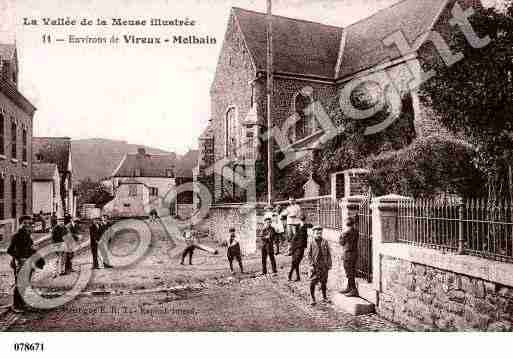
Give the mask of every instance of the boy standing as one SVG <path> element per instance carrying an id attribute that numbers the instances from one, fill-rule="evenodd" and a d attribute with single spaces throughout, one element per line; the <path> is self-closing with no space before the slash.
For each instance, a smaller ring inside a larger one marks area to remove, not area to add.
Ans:
<path id="1" fill-rule="evenodd" d="M 331 251 L 328 241 L 322 237 L 322 227 L 316 225 L 313 229 L 314 240 L 310 244 L 308 251 L 308 257 L 311 267 L 311 277 L 310 292 L 312 301 L 311 304 L 312 306 L 316 305 L 315 290 L 318 283 L 320 283 L 323 297 L 323 302 L 328 303 L 330 302 L 327 296 L 327 289 L 328 273 L 332 266 Z"/>
<path id="2" fill-rule="evenodd" d="M 343 233 L 339 239 L 339 243 L 342 247 L 343 251 L 343 265 L 347 279 L 347 288 L 340 292 L 348 297 L 354 297 L 358 296 L 358 292 L 355 279 L 356 273 L 356 266 L 358 254 L 357 250 L 359 233 L 356 227 L 356 217 L 350 217 L 347 221 L 347 230 L 343 232 Z"/>
<path id="3" fill-rule="evenodd" d="M 234 273 L 233 266 L 233 261 L 234 259 L 238 261 L 239 266 L 241 273 L 244 273 L 243 268 L 241 256 L 241 250 L 239 242 L 236 240 L 235 235 L 235 228 L 231 228 L 229 231 L 230 233 L 230 237 L 228 245 L 227 255 L 231 272 Z"/>
<path id="4" fill-rule="evenodd" d="M 261 250 L 262 260 L 262 274 L 267 276 L 267 257 L 269 257 L 274 275 L 277 273 L 277 269 L 276 264 L 274 253 L 274 245 L 276 238 L 276 233 L 272 225 L 272 217 L 265 217 L 264 220 L 264 227 L 262 231 L 262 246 Z"/>

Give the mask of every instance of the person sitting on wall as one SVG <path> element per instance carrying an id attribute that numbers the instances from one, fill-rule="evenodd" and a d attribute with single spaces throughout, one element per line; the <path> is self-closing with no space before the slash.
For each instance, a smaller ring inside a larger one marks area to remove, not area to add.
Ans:
<path id="1" fill-rule="evenodd" d="M 291 197 L 289 199 L 289 205 L 286 209 L 287 221 L 287 240 L 289 244 L 289 250 L 287 255 L 292 255 L 290 248 L 290 244 L 296 232 L 299 225 L 300 220 L 299 219 L 301 215 L 301 208 L 296 202 L 295 198 Z"/>
<path id="2" fill-rule="evenodd" d="M 274 210 L 272 213 L 272 225 L 275 230 L 276 234 L 275 244 L 276 248 L 276 250 L 275 254 L 278 255 L 280 254 L 280 244 L 283 240 L 284 235 L 285 231 L 285 228 L 280 218 L 279 208 L 278 210 Z"/>
<path id="3" fill-rule="evenodd" d="M 227 254 L 228 259 L 231 272 L 234 273 L 233 266 L 233 262 L 234 258 L 238 262 L 241 273 L 244 273 L 243 269 L 242 260 L 241 250 L 240 245 L 236 238 L 235 232 L 236 232 L 235 228 L 230 228 L 229 233 L 230 231 L 230 238 L 229 238 Z"/>

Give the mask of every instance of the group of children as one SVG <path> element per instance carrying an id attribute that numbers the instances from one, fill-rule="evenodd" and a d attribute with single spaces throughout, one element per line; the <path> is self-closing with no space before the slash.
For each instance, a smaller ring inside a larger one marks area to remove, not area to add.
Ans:
<path id="1" fill-rule="evenodd" d="M 305 216 L 300 214 L 298 223 L 291 238 L 291 253 L 292 257 L 291 266 L 288 276 L 289 282 L 296 273 L 296 281 L 300 281 L 300 264 L 306 252 L 310 267 L 310 286 L 311 304 L 316 305 L 315 291 L 319 283 L 324 302 L 330 302 L 327 296 L 327 290 L 328 274 L 332 267 L 332 253 L 329 243 L 323 236 L 323 229 L 319 226 L 312 226 L 305 223 Z M 357 253 L 358 232 L 356 228 L 356 217 L 351 217 L 346 221 L 347 228 L 338 240 L 343 252 L 343 264 L 347 278 L 347 288 L 340 292 L 349 297 L 358 296 L 355 280 L 355 272 Z M 274 244 L 279 238 L 275 229 L 272 225 L 272 218 L 266 216 L 261 234 L 262 244 L 261 248 L 262 262 L 262 274 L 267 276 L 267 259 L 270 259 L 273 274 L 277 275 L 277 268 L 274 253 Z M 242 256 L 240 243 L 236 238 L 236 228 L 230 228 L 228 241 L 227 256 L 231 272 L 234 273 L 233 264 L 234 260 L 238 262 L 241 273 L 244 273 L 242 261 Z M 189 264 L 192 264 L 192 256 L 195 249 L 200 247 L 195 242 L 191 231 L 185 231 L 184 236 L 186 247 L 182 254 L 182 266 L 187 255 L 189 256 Z M 308 231 L 311 227 L 313 240 L 308 243 Z"/>

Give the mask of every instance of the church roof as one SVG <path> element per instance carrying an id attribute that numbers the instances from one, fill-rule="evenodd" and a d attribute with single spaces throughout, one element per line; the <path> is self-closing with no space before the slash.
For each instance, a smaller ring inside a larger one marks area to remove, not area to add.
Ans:
<path id="1" fill-rule="evenodd" d="M 419 49 L 422 43 L 418 43 L 407 54 L 401 54 L 395 45 L 385 46 L 382 40 L 397 32 L 402 33 L 411 46 L 419 37 L 432 29 L 439 19 L 444 9 L 454 0 L 403 0 L 345 28 L 273 15 L 274 72 L 316 77 L 332 80 L 343 78 L 359 72 L 415 52 Z M 266 14 L 233 7 L 233 13 L 239 25 L 248 49 L 258 71 L 266 71 L 267 34 Z M 480 0 L 460 0 L 463 7 L 480 5 Z"/>
<path id="2" fill-rule="evenodd" d="M 273 15 L 274 68 L 276 72 L 299 74 L 328 78 L 334 78 L 336 65 L 342 32 L 342 28 L 323 24 Z M 257 71 L 265 71 L 266 67 L 267 36 L 266 31 L 267 27 L 266 14 L 238 8 L 233 8 L 233 12 L 239 24 L 249 51 L 257 68 Z"/>
<path id="3" fill-rule="evenodd" d="M 60 174 L 64 173 L 68 171 L 69 163 L 71 160 L 71 139 L 67 137 L 32 137 L 32 143 L 33 163 L 39 162 L 56 164 Z"/>
<path id="4" fill-rule="evenodd" d="M 431 29 L 450 0 L 404 0 L 397 3 L 345 28 L 346 39 L 339 71 L 339 79 L 386 62 L 408 54 L 401 54 L 396 46 L 385 46 L 383 40 L 394 33 L 399 32 L 406 38 L 409 44 L 413 44 L 417 38 Z M 410 53 L 417 51 L 422 44 L 418 44 L 418 46 L 411 49 Z"/>

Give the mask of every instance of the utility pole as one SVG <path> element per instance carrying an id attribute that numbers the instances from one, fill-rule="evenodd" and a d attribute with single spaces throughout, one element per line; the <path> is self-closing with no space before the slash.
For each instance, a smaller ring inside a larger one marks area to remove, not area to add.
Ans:
<path id="1" fill-rule="evenodd" d="M 268 171 L 267 176 L 267 191 L 268 193 L 267 203 L 270 207 L 273 202 L 273 168 L 274 164 L 273 157 L 273 144 L 271 131 L 273 127 L 272 116 L 272 106 L 273 84 L 273 49 L 272 14 L 272 0 L 267 0 L 267 130 L 268 134 L 267 139 L 267 148 L 268 152 L 267 157 L 267 167 Z"/>

